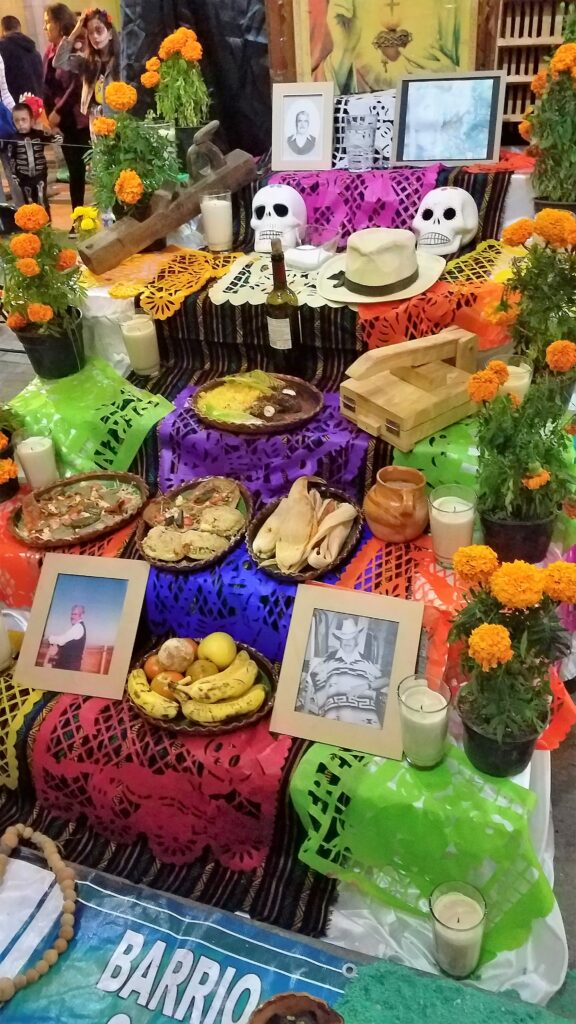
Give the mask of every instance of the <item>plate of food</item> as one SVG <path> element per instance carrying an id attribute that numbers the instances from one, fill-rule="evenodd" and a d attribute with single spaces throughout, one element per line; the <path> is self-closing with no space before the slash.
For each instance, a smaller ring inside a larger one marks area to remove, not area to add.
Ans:
<path id="1" fill-rule="evenodd" d="M 224 558 L 242 539 L 252 514 L 252 499 L 246 488 L 232 478 L 213 476 L 196 479 L 158 496 L 148 503 L 142 514 L 136 537 L 139 550 L 144 559 L 156 567 L 171 571 L 186 572 L 202 570 Z"/>
<path id="2" fill-rule="evenodd" d="M 237 374 L 216 379 L 201 386 L 190 400 L 193 410 L 201 421 L 209 426 L 234 433 L 261 434 L 277 433 L 301 424 L 313 418 L 323 407 L 323 397 L 321 392 L 311 384 L 299 378 L 255 370 L 250 372 Z"/>
<path id="3" fill-rule="evenodd" d="M 47 487 L 35 491 L 23 498 L 22 503 L 13 510 L 9 520 L 9 528 L 14 536 L 28 546 L 47 550 L 58 549 L 101 538 L 125 525 L 139 514 L 148 496 L 148 488 L 142 478 L 130 473 L 94 472 L 69 477 Z"/>
<path id="4" fill-rule="evenodd" d="M 277 684 L 277 676 L 271 662 L 249 646 L 234 641 L 228 632 L 214 632 L 202 639 L 174 637 L 148 653 L 129 674 L 127 684 L 128 698 L 141 716 L 170 730 L 197 734 L 229 732 L 258 721 L 269 713 L 272 707 Z"/>
<path id="5" fill-rule="evenodd" d="M 292 582 L 304 582 L 313 580 L 334 569 L 349 558 L 360 538 L 363 519 L 362 511 L 345 493 L 315 478 L 300 477 L 294 483 L 286 496 L 271 503 L 256 516 L 249 528 L 246 539 L 248 550 L 257 567 L 276 578 Z"/>

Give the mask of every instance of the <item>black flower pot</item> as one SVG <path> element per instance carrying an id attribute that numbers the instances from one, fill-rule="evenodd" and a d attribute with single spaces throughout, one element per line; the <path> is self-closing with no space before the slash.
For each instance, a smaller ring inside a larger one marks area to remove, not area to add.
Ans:
<path id="1" fill-rule="evenodd" d="M 501 561 L 513 561 L 518 559 L 533 563 L 537 563 L 543 560 L 549 548 L 556 519 L 556 514 L 545 519 L 528 522 L 509 519 L 507 520 L 496 519 L 485 513 L 481 513 L 480 518 L 483 530 L 485 543 L 495 551 Z"/>
<path id="2" fill-rule="evenodd" d="M 535 197 L 534 200 L 535 213 L 541 212 L 544 209 L 552 209 L 569 212 L 576 214 L 576 202 L 551 201 L 541 197 Z"/>
<path id="3" fill-rule="evenodd" d="M 497 777 L 509 777 L 521 773 L 529 764 L 533 754 L 538 737 L 540 733 L 512 741 L 506 740 L 501 742 L 483 732 L 469 721 L 458 700 L 457 706 L 464 728 L 464 750 L 470 762 L 476 769 L 485 774 Z"/>
<path id="4" fill-rule="evenodd" d="M 80 317 L 79 313 L 76 324 L 68 329 L 61 328 L 57 333 L 40 334 L 27 329 L 16 332 L 18 337 L 21 342 L 37 376 L 43 379 L 58 379 L 72 375 L 80 371 L 84 367 L 86 362 Z"/>
<path id="5" fill-rule="evenodd" d="M 17 478 L 7 480 L 6 482 L 0 484 L 0 503 L 3 503 L 13 497 L 19 491 L 19 482 Z"/>

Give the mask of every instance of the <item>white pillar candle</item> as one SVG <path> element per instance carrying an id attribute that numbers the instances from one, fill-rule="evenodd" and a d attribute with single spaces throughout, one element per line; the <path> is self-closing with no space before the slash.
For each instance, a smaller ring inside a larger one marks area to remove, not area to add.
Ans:
<path id="1" fill-rule="evenodd" d="M 201 209 L 204 238 L 208 247 L 212 251 L 227 251 L 232 249 L 233 239 L 233 222 L 231 196 L 225 192 L 218 194 L 207 194 L 201 197 Z"/>
<path id="2" fill-rule="evenodd" d="M 455 978 L 465 978 L 472 974 L 479 962 L 483 938 L 486 910 L 484 901 L 480 893 L 471 886 L 454 884 L 454 891 L 449 891 L 451 883 L 445 883 L 436 889 L 429 902 L 432 914 L 436 961 L 441 969 Z"/>
<path id="3" fill-rule="evenodd" d="M 532 368 L 529 364 L 521 363 L 517 365 L 511 364 L 508 365 L 508 380 L 503 383 L 500 387 L 500 391 L 504 393 L 515 394 L 522 402 L 528 390 L 532 377 Z"/>
<path id="4" fill-rule="evenodd" d="M 409 763 L 417 768 L 431 768 L 440 763 L 444 755 L 448 724 L 450 701 L 448 688 L 442 684 L 440 690 L 431 689 L 426 678 L 415 676 L 402 681 L 399 688 L 399 699 L 401 728 L 404 754 Z"/>
<path id="5" fill-rule="evenodd" d="M 30 486 L 35 490 L 46 487 L 58 480 L 60 476 L 56 463 L 53 442 L 49 437 L 33 436 L 23 440 L 17 445 L 16 454 Z"/>
<path id="6" fill-rule="evenodd" d="M 156 329 L 154 322 L 148 315 L 139 314 L 124 322 L 121 326 L 123 339 L 132 368 L 137 373 L 143 376 L 150 376 L 158 373 L 160 369 L 160 357 Z"/>
<path id="7" fill-rule="evenodd" d="M 468 545 L 472 542 L 475 512 L 475 499 L 472 491 L 465 487 L 445 485 L 434 490 L 430 496 L 430 524 L 434 553 L 437 561 L 451 566 L 454 554 L 460 547 Z"/>

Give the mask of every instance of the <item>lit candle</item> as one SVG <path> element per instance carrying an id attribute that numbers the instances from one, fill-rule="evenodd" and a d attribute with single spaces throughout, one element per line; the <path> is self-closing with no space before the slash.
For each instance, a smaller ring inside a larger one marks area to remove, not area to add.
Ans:
<path id="1" fill-rule="evenodd" d="M 450 701 L 450 690 L 442 682 L 433 690 L 425 678 L 417 676 L 411 676 L 401 681 L 398 691 L 403 748 L 406 758 L 411 765 L 420 768 L 431 768 L 440 763 L 444 755 L 448 724 Z"/>
<path id="2" fill-rule="evenodd" d="M 483 937 L 486 913 L 486 905 L 481 893 L 473 887 L 463 883 L 444 883 L 435 889 L 430 899 L 430 908 L 432 915 L 436 961 L 441 969 L 455 978 L 465 978 L 472 974 L 479 962 Z"/>
<path id="3" fill-rule="evenodd" d="M 224 191 L 217 193 L 205 193 L 200 200 L 204 238 L 208 247 L 212 251 L 226 251 L 232 249 L 233 239 L 233 221 L 231 196 L 229 192 Z"/>
<path id="4" fill-rule="evenodd" d="M 60 476 L 56 463 L 53 442 L 49 437 L 33 436 L 23 440 L 17 445 L 16 454 L 30 486 L 35 490 L 46 487 L 58 480 Z"/>
<path id="5" fill-rule="evenodd" d="M 434 554 L 438 562 L 451 566 L 454 554 L 458 549 L 471 543 L 473 534 L 475 510 L 475 495 L 471 489 L 458 485 L 444 485 L 433 490 L 430 496 L 430 523 Z"/>
<path id="6" fill-rule="evenodd" d="M 504 393 L 515 394 L 522 402 L 528 390 L 532 377 L 532 367 L 527 363 L 521 362 L 517 364 L 512 363 L 508 364 L 508 379 L 500 387 L 500 391 Z"/>
<path id="7" fill-rule="evenodd" d="M 160 369 L 160 357 L 156 329 L 154 322 L 148 315 L 138 314 L 121 324 L 122 335 L 131 365 L 134 371 L 143 376 L 149 376 L 157 374 Z"/>

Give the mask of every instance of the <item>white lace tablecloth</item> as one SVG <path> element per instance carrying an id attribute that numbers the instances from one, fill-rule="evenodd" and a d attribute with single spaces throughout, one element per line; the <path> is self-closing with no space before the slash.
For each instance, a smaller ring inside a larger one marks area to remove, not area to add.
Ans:
<path id="1" fill-rule="evenodd" d="M 273 282 L 270 255 L 253 253 L 238 260 L 227 274 L 215 282 L 209 290 L 209 297 L 214 304 L 219 305 L 228 302 L 236 306 L 245 304 L 256 305 L 264 304 L 267 296 L 273 288 Z M 287 269 L 286 273 L 288 286 L 296 293 L 300 304 L 316 308 L 324 306 L 341 307 L 341 303 L 330 302 L 322 298 L 316 290 L 317 271 L 301 272 Z"/>

